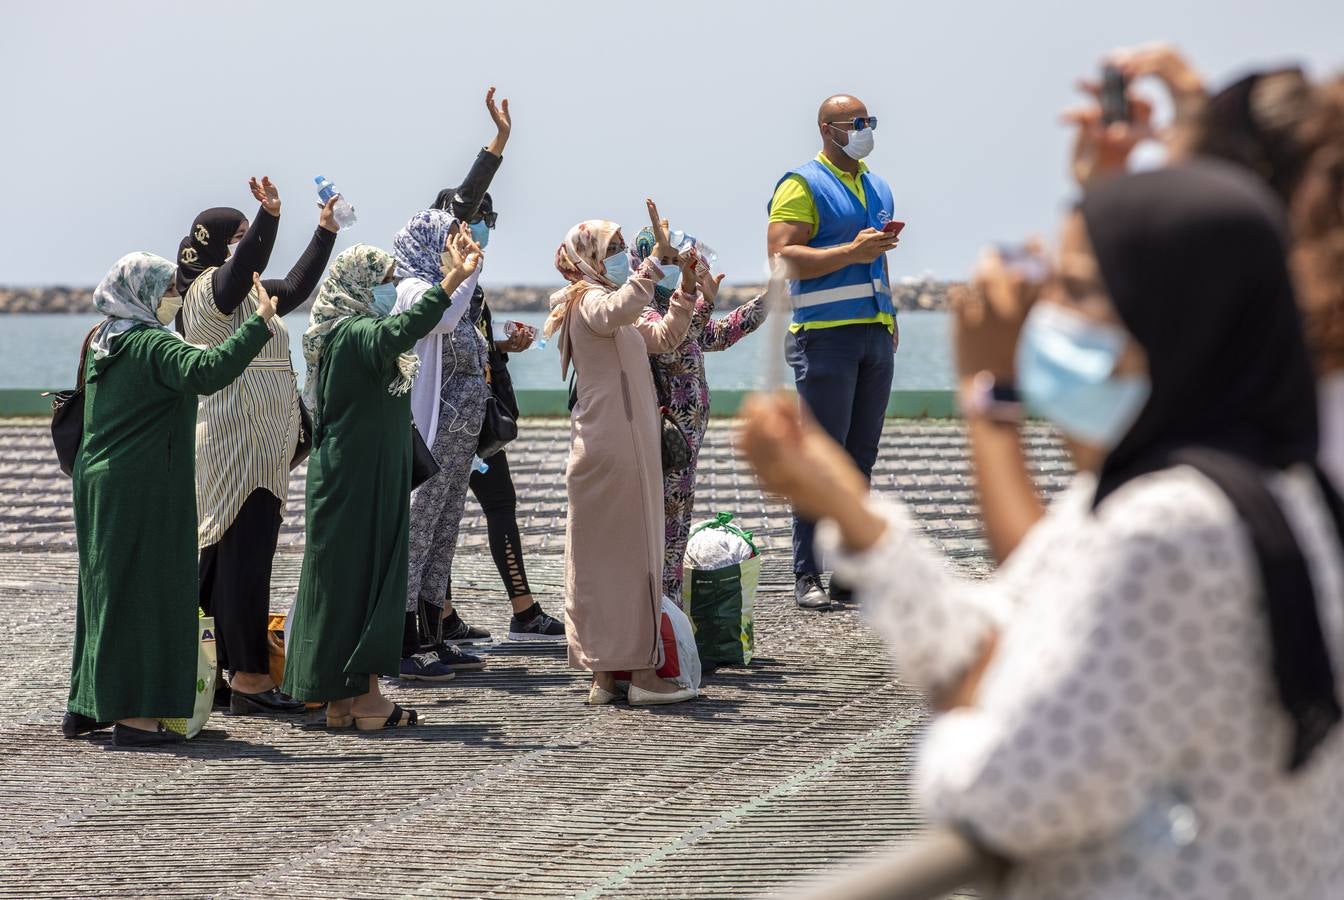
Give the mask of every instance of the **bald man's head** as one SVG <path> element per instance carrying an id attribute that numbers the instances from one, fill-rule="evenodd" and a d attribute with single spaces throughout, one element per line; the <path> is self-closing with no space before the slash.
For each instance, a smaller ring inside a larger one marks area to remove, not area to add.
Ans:
<path id="1" fill-rule="evenodd" d="M 819 107 L 817 121 L 819 125 L 829 122 L 851 120 L 858 116 L 867 116 L 867 110 L 865 104 L 857 98 L 851 95 L 838 94 L 827 98 Z"/>

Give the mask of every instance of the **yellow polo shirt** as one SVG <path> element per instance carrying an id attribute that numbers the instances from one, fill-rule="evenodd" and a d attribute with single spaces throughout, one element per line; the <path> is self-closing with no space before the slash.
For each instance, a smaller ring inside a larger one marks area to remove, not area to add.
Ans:
<path id="1" fill-rule="evenodd" d="M 790 175 L 781 182 L 776 189 L 770 205 L 769 222 L 807 223 L 811 226 L 810 237 L 815 236 L 819 223 L 819 214 L 814 200 L 805 179 L 798 175 Z M 859 200 L 866 207 L 866 199 L 861 176 L 869 170 L 866 164 L 860 160 L 857 173 L 852 175 L 838 168 L 822 153 L 818 153 L 816 159 L 838 178 Z M 877 323 L 886 325 L 890 331 L 894 326 L 894 317 L 884 312 L 873 317 L 845 320 L 791 324 L 791 331 L 829 328 L 843 325 Z"/>

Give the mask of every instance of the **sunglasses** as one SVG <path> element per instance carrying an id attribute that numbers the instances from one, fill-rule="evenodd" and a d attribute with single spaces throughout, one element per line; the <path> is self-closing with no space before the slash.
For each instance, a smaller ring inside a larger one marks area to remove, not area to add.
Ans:
<path id="1" fill-rule="evenodd" d="M 489 229 L 495 229 L 497 220 L 497 213 L 493 211 L 490 212 L 482 213 L 478 218 L 472 221 L 483 221 Z"/>
<path id="2" fill-rule="evenodd" d="M 878 119 L 874 116 L 862 117 L 860 116 L 853 119 L 826 123 L 836 127 L 843 127 L 847 130 L 857 131 L 861 131 L 866 128 L 876 130 L 878 123 Z"/>

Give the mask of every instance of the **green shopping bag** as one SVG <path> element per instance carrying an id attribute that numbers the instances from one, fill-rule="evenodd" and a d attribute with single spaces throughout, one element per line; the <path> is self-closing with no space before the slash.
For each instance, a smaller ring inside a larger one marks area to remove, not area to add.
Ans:
<path id="1" fill-rule="evenodd" d="M 754 648 L 754 602 L 758 587 L 762 561 L 751 534 L 731 524 L 732 513 L 718 513 L 714 519 L 700 523 L 691 530 L 690 537 L 705 529 L 722 529 L 737 535 L 751 547 L 753 555 L 742 562 L 715 569 L 700 569 L 690 565 L 684 567 L 682 606 L 691 620 L 702 664 L 717 666 L 746 666 L 752 661 Z"/>
<path id="2" fill-rule="evenodd" d="M 195 737 L 203 730 L 213 707 L 217 662 L 214 618 L 199 614 L 198 662 L 195 684 L 195 703 L 192 717 L 188 719 L 180 718 L 164 718 L 159 720 L 166 729 L 183 735 L 189 739 Z"/>

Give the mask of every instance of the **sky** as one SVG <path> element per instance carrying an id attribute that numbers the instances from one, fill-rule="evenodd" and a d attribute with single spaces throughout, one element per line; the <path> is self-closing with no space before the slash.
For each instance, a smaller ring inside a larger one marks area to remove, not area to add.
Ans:
<path id="1" fill-rule="evenodd" d="M 197 212 L 211 206 L 235 206 L 254 216 L 247 177 L 269 175 L 282 191 L 282 223 L 268 275 L 284 275 L 316 226 L 314 175 L 329 176 L 356 207 L 360 222 L 338 239 L 338 249 L 363 241 L 389 248 L 395 230 L 445 186 L 457 184 L 493 131 L 482 98 L 492 83 L 510 100 L 515 126 L 492 190 L 500 222 L 487 251 L 486 284 L 554 284 L 553 253 L 571 224 L 606 217 L 622 223 L 628 239 L 647 221 L 643 198 L 653 197 L 668 220 L 712 244 L 729 282 L 758 282 L 764 272 L 766 205 L 778 178 L 819 150 L 815 108 L 830 93 L 855 93 L 880 120 L 870 165 L 893 185 L 897 218 L 909 223 L 890 261 L 894 276 L 964 277 L 982 245 L 1050 232 L 1073 193 L 1065 176 L 1069 136 L 1057 116 L 1076 99 L 1074 80 L 1095 72 L 1108 49 L 1161 39 L 1177 42 L 1215 85 L 1251 67 L 1299 60 L 1318 76 L 1344 69 L 1344 4 L 1336 0 L 1014 0 L 891 0 L 841 4 L 778 0 L 696 0 L 651 4 L 495 0 L 487 3 L 324 0 L 235 0 L 229 3 L 4 0 L 0 48 L 0 285 L 93 285 L 123 253 L 143 249 L 171 257 Z"/>

